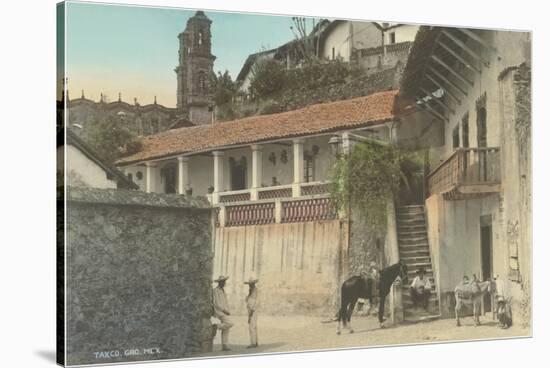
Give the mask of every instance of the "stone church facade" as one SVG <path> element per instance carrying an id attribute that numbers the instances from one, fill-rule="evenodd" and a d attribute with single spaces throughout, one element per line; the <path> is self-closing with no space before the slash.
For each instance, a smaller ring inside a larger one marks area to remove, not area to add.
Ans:
<path id="1" fill-rule="evenodd" d="M 107 98 L 102 94 L 99 101 L 94 101 L 85 97 L 84 90 L 79 98 L 69 99 L 67 106 L 69 126 L 79 135 L 85 137 L 93 125 L 108 119 L 114 120 L 126 125 L 133 131 L 140 135 L 150 135 L 170 129 L 211 123 L 214 109 L 210 80 L 213 73 L 213 63 L 216 57 L 211 54 L 211 33 L 210 29 L 211 21 L 202 11 L 197 11 L 195 15 L 188 20 L 185 30 L 178 35 L 179 43 L 179 52 L 178 65 L 175 69 L 177 80 L 177 107 L 167 107 L 157 103 L 156 96 L 153 103 L 142 105 L 134 98 L 133 104 L 123 101 L 120 92 L 117 101 L 107 103 Z"/>

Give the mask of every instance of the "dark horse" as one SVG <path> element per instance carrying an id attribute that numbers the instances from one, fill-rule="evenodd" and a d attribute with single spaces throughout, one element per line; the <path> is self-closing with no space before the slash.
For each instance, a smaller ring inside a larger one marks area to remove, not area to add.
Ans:
<path id="1" fill-rule="evenodd" d="M 378 287 L 380 301 L 378 313 L 378 319 L 381 325 L 384 321 L 384 312 L 385 300 L 393 283 L 399 275 L 405 283 L 407 276 L 407 265 L 402 260 L 380 271 L 380 275 L 378 285 L 373 285 L 373 280 L 365 278 L 361 276 L 353 276 L 343 283 L 341 289 L 341 305 L 338 314 L 337 334 L 340 334 L 341 322 L 342 320 L 345 328 L 349 328 L 351 334 L 353 330 L 350 323 L 351 316 L 358 298 L 362 298 L 369 299 L 371 306 L 373 298 L 373 287 Z"/>

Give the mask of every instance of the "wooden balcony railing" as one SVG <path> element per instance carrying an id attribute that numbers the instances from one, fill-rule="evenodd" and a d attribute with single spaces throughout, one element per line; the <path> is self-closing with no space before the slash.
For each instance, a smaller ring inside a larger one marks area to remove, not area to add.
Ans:
<path id="1" fill-rule="evenodd" d="M 242 190 L 238 191 L 233 191 L 225 193 L 220 193 L 219 196 L 219 202 L 222 203 L 237 202 L 250 201 L 251 197 L 250 192 L 249 190 Z"/>
<path id="2" fill-rule="evenodd" d="M 282 208 L 281 221 L 282 223 L 293 222 L 298 222 L 315 221 L 335 219 L 338 217 L 338 213 L 330 198 L 326 197 L 327 198 L 319 198 L 282 202 Z"/>
<path id="3" fill-rule="evenodd" d="M 255 225 L 274 223 L 275 221 L 275 202 L 265 203 L 249 204 L 230 206 L 226 207 L 226 226 L 232 226 Z"/>
<path id="4" fill-rule="evenodd" d="M 456 190 L 461 192 L 460 187 L 470 187 L 466 191 L 471 190 L 471 193 L 486 193 L 495 191 L 495 186 L 500 184 L 500 154 L 498 146 L 489 148 L 460 148 L 454 151 L 449 158 L 448 158 L 435 168 L 428 176 L 428 189 L 429 195 L 441 193 L 445 193 Z M 478 189 L 471 189 L 477 185 Z"/>
<path id="5" fill-rule="evenodd" d="M 261 199 L 266 199 L 287 198 L 292 197 L 292 185 L 286 185 L 284 186 L 277 186 L 262 188 L 258 188 L 258 199 L 263 200 Z"/>
<path id="6" fill-rule="evenodd" d="M 312 182 L 314 183 L 305 183 L 301 185 L 301 195 L 304 196 L 314 195 L 325 194 L 329 192 L 330 188 L 330 183 Z"/>

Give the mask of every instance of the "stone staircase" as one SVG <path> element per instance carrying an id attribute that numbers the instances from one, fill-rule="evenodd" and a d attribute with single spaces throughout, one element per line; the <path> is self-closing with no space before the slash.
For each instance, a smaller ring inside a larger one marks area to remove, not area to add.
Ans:
<path id="1" fill-rule="evenodd" d="M 403 285 L 402 294 L 402 300 L 404 312 L 404 320 L 410 322 L 416 322 L 438 318 L 440 314 L 438 297 L 437 296 L 428 240 L 426 223 L 423 205 L 412 205 L 410 206 L 402 206 L 397 208 L 397 229 L 400 259 L 404 260 L 408 267 L 408 283 Z M 427 311 L 420 307 L 414 309 L 410 293 L 409 287 L 416 275 L 416 271 L 422 266 L 426 271 L 425 277 L 428 277 L 432 286 L 432 292 Z"/>

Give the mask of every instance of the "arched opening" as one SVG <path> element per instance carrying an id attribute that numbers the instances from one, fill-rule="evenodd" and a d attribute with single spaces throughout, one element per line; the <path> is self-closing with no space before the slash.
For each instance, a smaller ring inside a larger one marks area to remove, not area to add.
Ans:
<path id="1" fill-rule="evenodd" d="M 204 92 L 208 89 L 207 88 L 206 74 L 204 71 L 200 71 L 198 74 L 198 87 L 199 91 Z"/>

